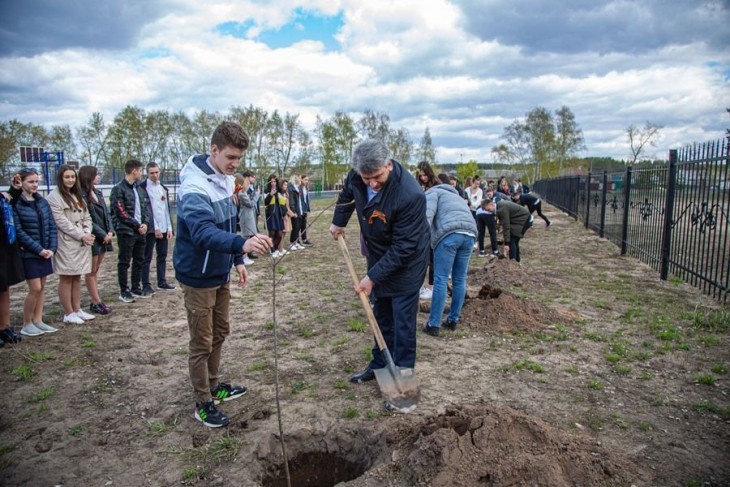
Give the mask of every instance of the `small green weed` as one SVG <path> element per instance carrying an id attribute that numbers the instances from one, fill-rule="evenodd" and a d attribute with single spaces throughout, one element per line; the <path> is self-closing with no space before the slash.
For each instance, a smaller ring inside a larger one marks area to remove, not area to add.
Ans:
<path id="1" fill-rule="evenodd" d="M 262 328 L 265 330 L 270 331 L 274 329 L 274 324 L 272 321 L 268 321 L 262 325 Z"/>
<path id="2" fill-rule="evenodd" d="M 55 394 L 55 388 L 51 387 L 41 389 L 38 393 L 37 393 L 29 398 L 28 401 L 30 403 L 35 403 L 44 401 Z"/>
<path id="3" fill-rule="evenodd" d="M 355 332 L 364 332 L 366 329 L 366 324 L 361 320 L 353 319 L 348 322 L 347 326 L 348 330 Z"/>
<path id="4" fill-rule="evenodd" d="M 694 312 L 693 327 L 696 329 L 706 330 L 716 333 L 727 332 L 730 328 L 730 312 L 723 310 L 713 310 L 704 312 L 698 311 Z"/>
<path id="5" fill-rule="evenodd" d="M 617 374 L 620 375 L 625 376 L 631 373 L 631 367 L 627 365 L 617 365 L 615 369 Z"/>
<path id="6" fill-rule="evenodd" d="M 39 351 L 31 354 L 29 357 L 32 361 L 39 362 L 56 359 L 55 352 L 51 351 Z"/>
<path id="7" fill-rule="evenodd" d="M 727 373 L 727 366 L 724 364 L 716 364 L 718 365 L 714 365 L 711 369 L 712 372 L 719 375 L 723 375 Z"/>
<path id="8" fill-rule="evenodd" d="M 80 435 L 83 431 L 83 426 L 81 425 L 76 425 L 76 426 L 69 427 L 67 431 L 69 435 L 75 437 Z"/>
<path id="9" fill-rule="evenodd" d="M 317 335 L 318 334 L 317 330 L 304 327 L 303 327 L 299 329 L 299 335 L 303 338 L 308 339 L 313 337 Z"/>
<path id="10" fill-rule="evenodd" d="M 619 362 L 621 358 L 619 355 L 614 353 L 610 352 L 606 353 L 605 357 L 607 361 L 613 364 L 615 364 Z"/>
<path id="11" fill-rule="evenodd" d="M 162 435 L 166 433 L 172 429 L 172 425 L 169 424 L 164 421 L 148 421 L 148 431 L 146 432 L 146 436 L 151 437 Z"/>
<path id="12" fill-rule="evenodd" d="M 565 371 L 566 372 L 570 374 L 577 374 L 579 373 L 579 369 L 578 367 L 574 365 L 570 365 L 564 369 Z"/>
<path id="13" fill-rule="evenodd" d="M 653 379 L 653 374 L 647 371 L 643 371 L 640 375 L 639 378 L 643 380 L 649 380 Z"/>
<path id="14" fill-rule="evenodd" d="M 604 337 L 598 333 L 590 331 L 589 331 L 584 334 L 585 338 L 590 340 L 592 341 L 599 342 L 604 341 Z"/>
<path id="15" fill-rule="evenodd" d="M 306 382 L 299 380 L 292 382 L 291 390 L 292 394 L 297 394 L 303 391 L 307 388 L 307 386 Z"/>
<path id="16" fill-rule="evenodd" d="M 651 423 L 646 422 L 642 421 L 643 422 L 639 422 L 638 426 L 640 430 L 640 431 L 645 432 L 651 431 L 653 428 L 651 424 Z"/>
<path id="17" fill-rule="evenodd" d="M 526 359 L 515 363 L 513 366 L 518 371 L 526 368 L 530 370 L 535 373 L 543 373 L 545 370 L 541 364 Z"/>
<path id="18" fill-rule="evenodd" d="M 715 385 L 716 381 L 715 377 L 710 374 L 696 374 L 694 377 L 694 381 L 697 383 L 706 385 L 713 386 Z"/>
<path id="19" fill-rule="evenodd" d="M 182 482 L 187 483 L 198 480 L 204 472 L 203 467 L 197 466 L 192 466 L 194 467 L 189 467 L 184 470 L 182 474 Z"/>
<path id="20" fill-rule="evenodd" d="M 700 336 L 698 340 L 703 346 L 707 347 L 716 346 L 720 343 L 720 339 L 717 337 L 713 335 L 702 335 L 704 336 Z"/>
<path id="21" fill-rule="evenodd" d="M 10 371 L 12 374 L 17 377 L 21 380 L 26 381 L 31 381 L 35 375 L 35 372 L 30 364 L 24 363 Z"/>
<path id="22" fill-rule="evenodd" d="M 603 389 L 603 383 L 600 381 L 596 379 L 592 379 L 587 382 L 587 387 L 590 389 L 595 390 L 599 390 Z"/>
<path id="23" fill-rule="evenodd" d="M 708 413 L 716 414 L 724 418 L 730 418 L 730 407 L 721 407 L 717 405 L 706 400 L 703 400 L 698 403 L 692 404 L 691 409 L 701 414 Z"/>
<path id="24" fill-rule="evenodd" d="M 219 461 L 224 460 L 230 460 L 235 457 L 240 447 L 240 444 L 238 439 L 234 437 L 225 435 L 227 436 L 222 436 L 214 440 L 210 445 L 207 452 L 214 458 Z"/>
<path id="25" fill-rule="evenodd" d="M 340 390 L 344 390 L 348 388 L 348 383 L 346 380 L 342 379 L 337 379 L 334 384 L 333 388 Z"/>
<path id="26" fill-rule="evenodd" d="M 343 335 L 339 337 L 333 342 L 332 347 L 333 351 L 335 351 L 341 348 L 345 345 L 350 341 L 350 337 L 346 336 L 347 335 Z"/>
<path id="27" fill-rule="evenodd" d="M 253 372 L 258 371 L 260 371 L 266 368 L 267 368 L 268 363 L 267 363 L 266 359 L 259 359 L 259 360 L 250 365 L 247 369 L 247 371 Z"/>
<path id="28" fill-rule="evenodd" d="M 82 341 L 83 339 L 81 346 L 85 348 L 93 348 L 97 345 L 93 339 L 92 335 L 89 333 L 82 333 L 81 335 Z"/>
<path id="29" fill-rule="evenodd" d="M 344 418 L 349 419 L 354 419 L 358 417 L 359 413 L 357 409 L 353 407 L 349 407 L 344 411 L 343 416 Z"/>

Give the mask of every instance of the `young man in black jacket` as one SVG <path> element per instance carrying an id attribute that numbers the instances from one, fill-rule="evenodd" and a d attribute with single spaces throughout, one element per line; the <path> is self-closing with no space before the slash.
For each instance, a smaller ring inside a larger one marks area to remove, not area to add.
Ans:
<path id="1" fill-rule="evenodd" d="M 138 182 L 142 176 L 142 162 L 135 160 L 128 160 L 125 165 L 125 178 L 112 188 L 110 196 L 110 210 L 114 227 L 117 234 L 119 251 L 118 262 L 118 278 L 120 289 L 119 300 L 126 303 L 134 302 L 135 298 L 150 298 L 153 293 L 145 293 L 141 287 L 141 279 L 146 243 L 146 235 L 150 220 L 148 208 L 146 191 L 139 187 Z M 131 283 L 131 290 L 128 284 L 128 269 L 132 262 Z"/>
<path id="2" fill-rule="evenodd" d="M 430 240 L 430 231 L 426 216 L 426 197 L 415 178 L 396 161 L 389 158 L 386 146 L 381 141 L 367 140 L 355 146 L 352 157 L 352 166 L 338 199 L 330 231 L 335 240 L 342 234 L 352 214 L 356 210 L 362 239 L 367 256 L 367 274 L 359 283 L 355 290 L 369 296 L 373 305 L 373 311 L 396 366 L 411 368 L 415 367 L 417 318 L 420 288 L 426 273 Z M 352 383 L 374 380 L 374 370 L 385 367 L 385 361 L 376 343 L 372 351 L 372 360 L 365 370 L 349 378 Z"/>

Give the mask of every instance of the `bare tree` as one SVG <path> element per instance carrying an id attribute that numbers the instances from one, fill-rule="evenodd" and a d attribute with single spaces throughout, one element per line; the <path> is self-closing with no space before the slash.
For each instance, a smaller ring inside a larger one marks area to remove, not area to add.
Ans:
<path id="1" fill-rule="evenodd" d="M 655 146 L 656 144 L 652 139 L 658 135 L 663 126 L 647 121 L 643 128 L 640 129 L 633 125 L 627 127 L 626 131 L 632 155 L 629 163 L 632 165 L 636 163 L 642 153 L 647 146 Z"/>

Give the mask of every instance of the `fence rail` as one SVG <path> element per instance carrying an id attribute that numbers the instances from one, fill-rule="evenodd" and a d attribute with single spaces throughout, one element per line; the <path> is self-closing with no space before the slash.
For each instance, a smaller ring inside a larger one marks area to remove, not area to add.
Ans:
<path id="1" fill-rule="evenodd" d="M 730 293 L 730 176 L 728 172 L 730 157 L 730 143 L 722 139 L 669 151 L 669 164 L 645 169 L 628 168 L 624 171 L 583 176 L 567 176 L 554 179 L 537 181 L 532 187 L 544 200 L 584 223 L 586 227 L 620 246 L 622 255 L 628 254 L 645 262 L 660 273 L 660 278 L 666 280 L 671 273 L 726 304 Z"/>

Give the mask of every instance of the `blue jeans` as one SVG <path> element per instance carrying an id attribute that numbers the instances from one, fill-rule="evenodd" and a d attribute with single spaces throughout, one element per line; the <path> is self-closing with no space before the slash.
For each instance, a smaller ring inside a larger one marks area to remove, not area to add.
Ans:
<path id="1" fill-rule="evenodd" d="M 458 322 L 465 298 L 466 292 L 466 278 L 469 262 L 472 254 L 475 237 L 459 233 L 452 233 L 441 240 L 434 251 L 434 282 L 429 321 L 429 325 L 433 327 L 440 327 L 447 296 L 447 284 L 450 273 L 452 280 L 452 300 L 448 320 L 452 322 Z"/>

